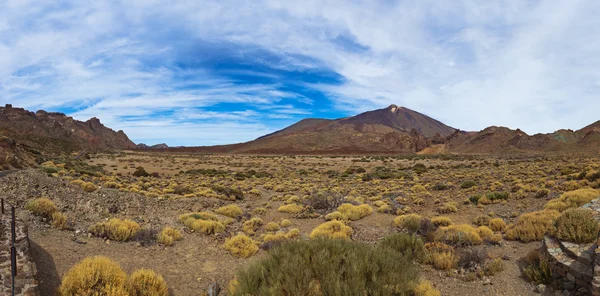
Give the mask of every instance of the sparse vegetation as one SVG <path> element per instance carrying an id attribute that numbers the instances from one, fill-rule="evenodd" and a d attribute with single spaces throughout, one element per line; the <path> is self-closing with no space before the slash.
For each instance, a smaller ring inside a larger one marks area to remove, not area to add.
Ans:
<path id="1" fill-rule="evenodd" d="M 113 218 L 105 222 L 101 222 L 91 226 L 88 230 L 91 233 L 96 236 L 116 241 L 121 241 L 123 242 L 135 236 L 140 229 L 139 224 L 131 220 L 126 219 L 122 220 L 117 218 Z"/>
<path id="2" fill-rule="evenodd" d="M 173 257 L 190 248 L 198 250 L 193 256 L 202 256 L 202 264 L 177 261 L 187 270 L 198 270 L 197 274 L 184 273 L 175 279 L 174 294 L 196 294 L 198 285 L 206 287 L 213 276 L 220 281 L 242 262 L 257 263 L 288 243 L 322 241 L 365 243 L 375 252 L 396 254 L 443 271 L 428 273 L 413 282 L 406 295 L 439 295 L 426 281 L 447 282 L 451 277 L 465 282 L 451 290 L 464 292 L 490 277 L 499 277 L 501 283 L 513 274 L 502 270 L 514 270 L 517 264 L 522 265 L 523 275 L 537 283 L 550 276 L 543 258 L 526 263 L 496 258 L 500 253 L 523 258 L 527 250 L 524 244 L 501 243 L 503 239 L 536 242 L 549 234 L 566 241 L 590 242 L 598 228 L 579 207 L 599 196 L 600 178 L 595 178 L 600 168 L 598 158 L 521 155 L 505 159 L 480 155 L 469 156 L 445 155 L 379 156 L 293 156 L 181 154 L 123 151 L 114 153 L 83 156 L 77 165 L 67 165 L 63 158 L 44 165 L 50 169 L 34 170 L 35 175 L 44 178 L 40 186 L 21 186 L 26 194 L 15 194 L 17 186 L 4 186 L 9 203 L 21 206 L 25 204 L 31 215 L 18 214 L 29 221 L 36 238 L 51 246 L 49 250 L 60 249 L 55 238 L 70 236 L 69 247 L 87 256 L 95 246 L 105 248 L 120 262 L 128 262 L 127 271 L 164 264 L 173 269 Z M 120 235 L 109 236 L 111 224 L 124 224 L 124 218 L 139 223 L 137 233 L 132 235 L 127 227 L 115 227 Z M 70 255 L 53 253 L 58 270 L 64 270 Z M 323 282 L 312 281 L 310 292 L 324 293 Z M 148 264 L 138 265 L 121 257 L 138 255 Z M 155 248 L 164 252 L 165 258 L 157 263 L 151 260 Z M 81 189 L 87 182 L 100 189 L 88 194 Z M 46 201 L 34 206 L 36 198 L 41 196 L 55 204 L 53 209 Z M 133 175 L 138 167 L 144 167 L 147 174 Z M 130 295 L 129 285 L 126 280 L 124 295 Z M 3 179 L 14 183 L 18 178 L 7 177 Z M 234 295 L 243 281 L 238 278 Z M 224 262 L 223 271 L 216 262 Z M 58 229 L 74 230 L 68 234 Z M 233 258 L 253 256 L 248 260 Z M 118 216 L 120 223 L 110 222 Z M 447 292 L 445 286 L 439 286 L 443 293 Z M 113 241 L 134 241 L 122 244 Z M 438 280 L 431 275 L 447 278 Z M 177 242 L 183 234 L 185 241 Z"/>

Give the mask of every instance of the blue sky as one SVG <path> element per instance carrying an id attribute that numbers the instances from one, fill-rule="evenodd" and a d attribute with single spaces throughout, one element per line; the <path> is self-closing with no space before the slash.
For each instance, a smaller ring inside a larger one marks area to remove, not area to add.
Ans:
<path id="1" fill-rule="evenodd" d="M 107 126 L 125 131 L 133 141 L 151 144 L 165 142 L 171 145 L 205 145 L 234 143 L 250 140 L 308 117 L 339 118 L 394 104 L 405 106 L 464 130 L 480 130 L 491 125 L 519 128 L 530 134 L 566 128 L 577 129 L 600 119 L 600 33 L 594 29 L 600 27 L 600 2 L 591 0 L 573 1 L 336 1 L 330 0 L 280 1 L 268 0 L 246 1 L 94 1 L 9 1 L 0 1 L 0 104 L 9 103 L 32 110 L 60 111 L 82 121 L 97 116 Z"/>

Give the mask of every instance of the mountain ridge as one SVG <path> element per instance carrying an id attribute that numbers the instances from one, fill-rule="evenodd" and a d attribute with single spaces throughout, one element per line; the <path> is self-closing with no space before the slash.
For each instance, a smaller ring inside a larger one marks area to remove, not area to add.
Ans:
<path id="1" fill-rule="evenodd" d="M 61 154 L 82 151 L 100 151 L 116 149 L 134 149 L 135 145 L 122 130 L 116 131 L 104 126 L 97 117 L 93 117 L 84 122 L 76 120 L 62 113 L 39 110 L 35 113 L 24 109 L 14 107 L 7 103 L 4 107 L 0 107 L 0 136 L 2 140 L 0 147 L 0 168 L 5 169 L 19 168 L 23 166 L 31 166 L 45 158 Z"/>

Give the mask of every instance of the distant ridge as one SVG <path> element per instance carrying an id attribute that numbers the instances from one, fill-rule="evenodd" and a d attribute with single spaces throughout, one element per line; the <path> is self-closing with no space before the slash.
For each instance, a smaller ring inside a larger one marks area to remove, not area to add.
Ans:
<path id="1" fill-rule="evenodd" d="M 5 107 L 0 107 L 0 134 L 1 138 L 0 151 L 0 168 L 5 169 L 18 168 L 22 166 L 31 166 L 45 157 L 84 150 L 91 151 L 118 149 L 132 149 L 136 146 L 123 131 L 115 131 L 104 126 L 99 119 L 94 117 L 84 122 L 76 120 L 62 113 L 48 112 L 41 110 L 34 113 L 21 108 L 15 108 L 8 103 Z"/>
<path id="2" fill-rule="evenodd" d="M 433 153 L 484 154 L 540 153 L 553 152 L 600 152 L 600 120 L 577 131 L 561 130 L 548 134 L 528 135 L 519 129 L 513 130 L 505 127 L 491 126 L 478 132 L 460 131 L 428 116 L 405 107 L 401 107 L 392 104 L 386 108 L 369 111 L 351 117 L 331 119 L 307 118 L 278 131 L 260 137 L 252 141 L 237 144 L 199 147 L 183 147 L 160 149 L 153 149 L 153 151 L 169 151 L 215 153 L 284 154 L 399 154 L 410 153 L 429 154 Z"/>

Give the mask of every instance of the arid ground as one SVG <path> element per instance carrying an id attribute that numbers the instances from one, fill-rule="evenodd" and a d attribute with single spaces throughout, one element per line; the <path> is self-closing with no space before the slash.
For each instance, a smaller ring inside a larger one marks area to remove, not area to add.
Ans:
<path id="1" fill-rule="evenodd" d="M 67 271 L 84 257 L 103 255 L 115 260 L 128 272 L 141 268 L 150 268 L 163 275 L 174 295 L 200 295 L 213 280 L 225 288 L 238 270 L 263 257 L 273 244 L 273 221 L 284 234 L 299 230 L 299 236 L 283 236 L 279 239 L 308 239 L 313 229 L 326 221 L 326 216 L 342 203 L 357 205 L 365 204 L 373 210 L 355 219 L 345 218 L 339 219 L 352 228 L 351 240 L 374 244 L 388 234 L 409 231 L 394 219 L 412 213 L 436 222 L 436 217 L 447 217 L 453 225 L 487 226 L 487 219 L 500 218 L 510 226 L 522 214 L 543 209 L 546 203 L 565 192 L 586 187 L 598 187 L 597 182 L 576 177 L 583 173 L 597 171 L 600 163 L 597 158 L 570 155 L 501 157 L 477 156 L 415 156 L 405 157 L 200 155 L 123 152 L 116 154 L 97 154 L 82 162 L 59 159 L 43 165 L 41 169 L 27 169 L 0 178 L 0 190 L 3 196 L 18 207 L 18 216 L 28 224 L 34 259 L 38 265 L 41 295 L 53 295 Z M 478 266 L 437 268 L 426 262 L 418 263 L 422 278 L 430 281 L 444 295 L 534 295 L 536 287 L 522 273 L 520 259 L 541 245 L 539 239 L 525 243 L 518 240 L 508 240 L 501 227 L 494 234 L 477 242 L 458 242 L 452 246 L 458 256 L 467 250 L 484 250 L 488 253 Z M 134 238 L 121 242 L 93 235 L 90 226 L 113 218 L 132 219 L 144 230 Z M 42 197 L 48 197 L 68 219 L 67 226 L 57 227 L 24 209 L 27 202 Z M 225 228 L 206 235 L 185 225 L 180 215 L 196 212 L 211 212 Z M 224 248 L 225 239 L 243 231 L 262 248 L 247 258 L 240 258 Z M 184 237 L 168 246 L 155 241 L 156 233 L 168 226 L 179 229 Z M 218 208 L 232 204 L 239 206 L 243 213 L 232 215 Z M 260 218 L 263 223 L 250 231 L 243 224 L 252 218 Z M 501 262 L 499 271 L 487 273 L 489 262 Z M 330 208 L 318 204 L 323 197 L 331 202 Z M 419 232 L 425 242 L 433 238 Z"/>

